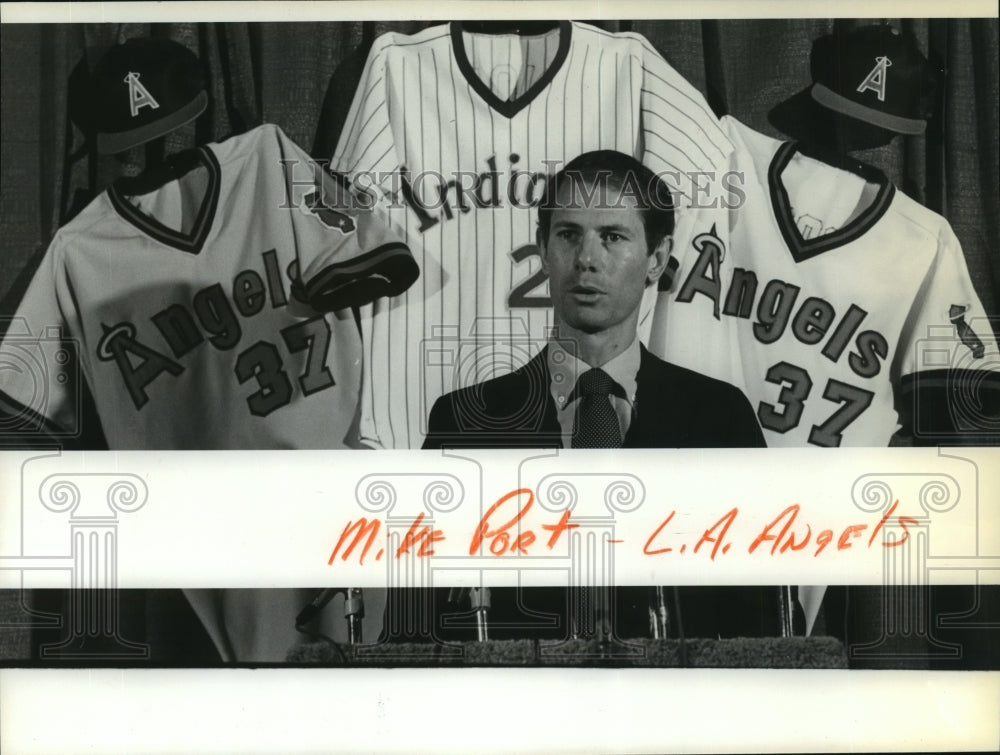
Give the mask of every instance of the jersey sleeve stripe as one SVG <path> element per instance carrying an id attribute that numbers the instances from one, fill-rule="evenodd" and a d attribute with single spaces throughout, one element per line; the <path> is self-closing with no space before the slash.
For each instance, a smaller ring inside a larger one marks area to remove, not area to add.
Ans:
<path id="1" fill-rule="evenodd" d="M 654 150 L 649 148 L 647 144 L 645 148 L 644 153 L 657 159 L 661 164 L 673 169 L 680 174 L 681 179 L 686 177 L 685 172 L 675 164 L 671 162 Z M 678 192 L 687 199 L 690 200 L 691 196 L 685 185 L 682 185 L 681 181 L 668 181 L 670 188 Z M 643 129 L 643 133 L 649 133 L 647 129 Z M 690 178 L 687 182 L 690 183 Z"/>
<path id="2" fill-rule="evenodd" d="M 389 130 L 389 124 L 385 124 L 375 137 L 366 145 L 363 151 L 359 154 L 354 162 L 346 172 L 350 175 L 358 171 L 359 167 L 365 162 L 364 158 L 375 148 L 377 148 L 380 138 L 384 134 Z M 377 163 L 368 162 L 365 167 L 373 167 Z M 391 139 L 389 142 L 391 150 Z"/>
<path id="3" fill-rule="evenodd" d="M 375 118 L 378 114 L 379 109 L 385 106 L 385 99 L 382 99 L 379 103 L 372 108 L 372 111 L 360 129 L 360 132 L 364 132 L 373 118 Z"/>
<path id="4" fill-rule="evenodd" d="M 701 154 L 710 165 L 714 167 L 718 165 L 718 162 L 709 157 L 707 153 L 702 149 L 697 140 L 691 139 L 687 133 L 668 121 L 660 114 L 652 110 L 643 109 L 641 112 L 645 115 L 650 115 L 662 121 L 678 134 L 688 139 L 691 143 Z M 709 167 L 693 159 L 691 155 L 663 136 L 659 132 L 646 128 L 645 131 L 655 137 L 668 144 L 689 160 L 692 167 L 700 168 Z"/>
<path id="5" fill-rule="evenodd" d="M 378 108 L 384 105 L 385 101 L 384 95 L 381 101 L 374 106 L 370 104 L 373 93 L 378 89 L 382 89 L 382 84 L 384 76 L 380 75 L 369 87 L 361 99 L 355 114 L 355 118 L 351 125 L 350 129 L 346 132 L 352 137 L 367 126 L 367 121 L 359 130 L 357 127 L 357 118 L 370 109 L 374 115 Z"/>
<path id="6" fill-rule="evenodd" d="M 644 65 L 643 71 L 647 78 L 660 81 L 667 87 L 686 99 L 692 104 L 695 115 L 689 112 L 683 111 L 684 115 L 696 123 L 702 132 L 712 145 L 724 155 L 729 154 L 733 148 L 733 144 L 721 129 L 716 116 L 703 102 L 691 96 L 691 93 L 673 83 L 667 81 Z M 663 97 L 651 89 L 645 89 L 648 93 L 662 98 Z M 694 117 L 700 113 L 700 120 Z"/>
<path id="7" fill-rule="evenodd" d="M 714 167 L 718 167 L 725 159 L 725 152 L 717 148 L 708 137 L 709 135 L 703 125 L 698 123 L 692 116 L 679 108 L 672 102 L 664 98 L 659 94 L 643 87 L 642 92 L 646 96 L 659 100 L 666 106 L 675 110 L 690 121 L 708 141 L 718 154 L 718 158 L 712 159 L 701 148 L 697 139 L 686 131 L 680 122 L 668 120 L 662 113 L 647 107 L 642 108 L 642 112 L 655 115 L 672 128 L 685 135 L 692 143 L 696 145 L 705 157 Z"/>
<path id="8" fill-rule="evenodd" d="M 389 177 L 397 172 L 401 165 L 397 163 L 392 166 L 387 168 L 380 168 L 375 178 L 379 179 L 380 184 L 382 179 Z M 393 152 L 394 147 L 390 144 L 382 155 L 373 162 L 371 166 L 382 166 L 386 156 Z"/>
<path id="9" fill-rule="evenodd" d="M 415 35 L 410 39 L 393 34 L 397 38 L 391 42 L 392 47 L 403 48 L 412 46 L 423 45 L 445 38 L 449 38 L 451 35 L 450 29 L 445 25 L 444 31 L 435 36 L 422 39 L 419 33 Z"/>
<path id="10" fill-rule="evenodd" d="M 368 88 L 363 97 L 357 98 L 352 102 L 350 117 L 350 126 L 344 130 L 338 144 L 338 148 L 335 152 L 334 161 L 339 166 L 349 157 L 359 139 L 358 134 L 364 129 L 358 130 L 358 120 L 366 109 L 366 104 L 373 91 L 382 84 L 384 76 L 380 75 L 376 81 Z M 370 61 L 365 73 L 375 65 L 374 61 Z"/>
<path id="11" fill-rule="evenodd" d="M 417 279 L 419 272 L 417 265 L 405 243 L 391 242 L 348 261 L 332 264 L 326 267 L 305 284 L 305 292 L 308 302 L 319 311 L 326 311 L 364 305 L 379 298 L 395 296 L 403 292 Z"/>

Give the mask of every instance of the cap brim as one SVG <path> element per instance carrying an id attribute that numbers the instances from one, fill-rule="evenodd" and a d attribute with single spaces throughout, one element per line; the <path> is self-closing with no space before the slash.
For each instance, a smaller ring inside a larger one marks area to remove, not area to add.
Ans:
<path id="1" fill-rule="evenodd" d="M 887 144 L 896 134 L 884 128 L 849 117 L 824 107 L 813 98 L 809 86 L 772 108 L 768 115 L 768 120 L 776 129 L 797 141 L 827 146 L 847 151 L 862 150 Z"/>
<path id="2" fill-rule="evenodd" d="M 151 141 L 176 129 L 195 119 L 206 109 L 208 102 L 208 95 L 203 89 L 191 102 L 167 116 L 137 128 L 122 132 L 108 133 L 98 133 L 96 137 L 96 146 L 99 153 L 106 154 L 115 154 Z"/>
<path id="3" fill-rule="evenodd" d="M 911 135 L 922 134 L 926 128 L 926 121 L 898 116 L 865 106 L 835 92 L 822 84 L 816 83 L 811 87 L 810 92 L 811 97 L 822 106 L 838 114 L 896 133 Z"/>

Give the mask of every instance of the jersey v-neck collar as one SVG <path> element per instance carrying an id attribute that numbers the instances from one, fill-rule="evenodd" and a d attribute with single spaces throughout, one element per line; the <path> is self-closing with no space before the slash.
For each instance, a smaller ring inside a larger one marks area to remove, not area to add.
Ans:
<path id="1" fill-rule="evenodd" d="M 463 38 L 463 26 L 461 21 L 450 22 L 450 28 L 453 54 L 459 69 L 470 85 L 491 108 L 507 118 L 512 118 L 533 101 L 535 97 L 549 85 L 568 57 L 573 29 L 571 22 L 563 20 L 559 22 L 558 28 L 560 37 L 559 46 L 551 63 L 541 77 L 521 95 L 511 100 L 503 100 L 495 94 L 488 84 L 478 76 L 468 58 Z"/>
<path id="2" fill-rule="evenodd" d="M 782 173 L 799 149 L 795 142 L 784 142 L 776 152 L 768 169 L 768 180 L 773 210 L 778 227 L 794 260 L 798 263 L 828 251 L 844 246 L 868 232 L 889 208 L 895 193 L 895 187 L 882 172 L 869 165 L 861 177 L 878 185 L 878 190 L 872 202 L 842 228 L 827 234 L 807 239 L 802 236 L 797 227 L 787 190 L 781 179 Z"/>
<path id="3" fill-rule="evenodd" d="M 208 172 L 207 186 L 194 223 L 189 233 L 168 227 L 152 216 L 140 210 L 123 195 L 116 184 L 112 184 L 107 191 L 110 200 L 114 208 L 123 219 L 145 234 L 162 243 L 183 252 L 199 255 L 211 229 L 215 218 L 221 187 L 221 168 L 213 151 L 205 145 L 197 150 L 198 161 Z"/>

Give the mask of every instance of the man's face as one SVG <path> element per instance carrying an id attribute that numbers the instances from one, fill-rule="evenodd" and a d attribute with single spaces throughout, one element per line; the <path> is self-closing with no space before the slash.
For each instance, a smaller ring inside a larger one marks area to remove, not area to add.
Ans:
<path id="1" fill-rule="evenodd" d="M 646 284 L 657 279 L 666 264 L 670 241 L 666 238 L 650 255 L 646 242 L 643 219 L 633 197 L 627 196 L 619 203 L 615 202 L 617 192 L 609 189 L 610 207 L 601 207 L 595 193 L 592 207 L 567 207 L 570 188 L 568 182 L 559 188 L 559 207 L 553 211 L 548 239 L 538 238 L 543 267 L 550 281 L 550 291 L 557 320 L 582 332 L 595 333 L 619 327 L 630 342 L 634 336 L 640 304 Z M 588 185 L 586 189 L 589 194 L 593 187 Z"/>

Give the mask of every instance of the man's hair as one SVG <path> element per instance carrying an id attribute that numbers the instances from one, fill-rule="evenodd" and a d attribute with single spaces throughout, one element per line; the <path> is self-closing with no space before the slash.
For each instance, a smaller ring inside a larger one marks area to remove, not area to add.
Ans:
<path id="1" fill-rule="evenodd" d="M 587 201 L 586 206 L 594 208 L 624 206 L 617 204 L 628 197 L 633 197 L 642 218 L 649 253 L 674 230 L 674 204 L 666 184 L 647 167 L 631 156 L 614 150 L 599 150 L 581 154 L 569 162 L 566 166 L 547 181 L 538 209 L 538 220 L 541 237 L 547 244 L 554 210 L 567 207 L 580 207 L 580 199 Z M 572 193 L 568 203 L 559 202 L 559 191 L 565 185 L 571 185 Z M 591 187 L 592 191 L 584 192 L 584 187 Z"/>

